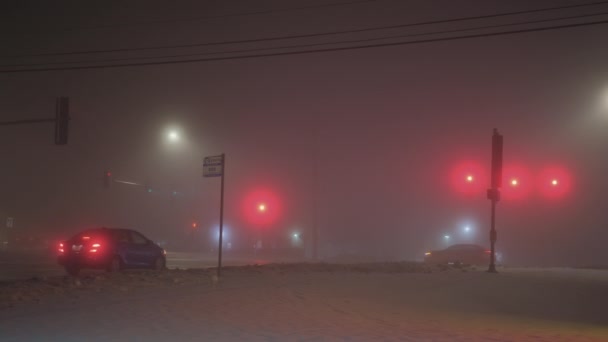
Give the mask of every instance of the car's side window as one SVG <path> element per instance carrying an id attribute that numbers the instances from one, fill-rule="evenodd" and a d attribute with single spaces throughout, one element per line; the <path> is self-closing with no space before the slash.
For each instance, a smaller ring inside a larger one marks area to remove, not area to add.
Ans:
<path id="1" fill-rule="evenodd" d="M 135 232 L 131 232 L 131 236 L 132 240 L 133 243 L 139 245 L 144 245 L 148 243 L 148 241 L 144 236 L 140 234 Z"/>
<path id="2" fill-rule="evenodd" d="M 116 242 L 123 242 L 128 243 L 129 241 L 129 237 L 128 232 L 120 230 L 119 230 L 114 233 L 114 238 Z"/>

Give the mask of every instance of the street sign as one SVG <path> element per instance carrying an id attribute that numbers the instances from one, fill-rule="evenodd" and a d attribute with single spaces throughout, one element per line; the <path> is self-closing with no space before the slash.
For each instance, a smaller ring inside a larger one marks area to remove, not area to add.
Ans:
<path id="1" fill-rule="evenodd" d="M 13 228 L 14 224 L 14 218 L 12 217 L 7 217 L 6 222 L 6 227 L 9 228 Z"/>
<path id="2" fill-rule="evenodd" d="M 204 158 L 203 169 L 203 177 L 217 177 L 223 175 L 223 154 L 218 156 L 212 156 Z"/>
<path id="3" fill-rule="evenodd" d="M 204 158 L 203 169 L 203 177 L 221 177 L 220 200 L 220 209 L 219 232 L 218 264 L 217 270 L 217 274 L 218 280 L 221 274 L 222 260 L 223 232 L 224 201 L 224 182 L 225 154 L 222 154 L 218 156 L 210 156 Z"/>

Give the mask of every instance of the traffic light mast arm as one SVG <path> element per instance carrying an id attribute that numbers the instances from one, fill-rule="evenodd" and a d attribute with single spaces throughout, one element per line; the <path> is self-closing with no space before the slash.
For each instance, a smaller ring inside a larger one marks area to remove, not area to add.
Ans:
<path id="1" fill-rule="evenodd" d="M 53 118 L 54 119 L 26 119 L 22 120 L 10 121 L 0 122 L 0 126 L 18 125 L 36 123 L 41 123 L 54 122 L 57 120 Z"/>

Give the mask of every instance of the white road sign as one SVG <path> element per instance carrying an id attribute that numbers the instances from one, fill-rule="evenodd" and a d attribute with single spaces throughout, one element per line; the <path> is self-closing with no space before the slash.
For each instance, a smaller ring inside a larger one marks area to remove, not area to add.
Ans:
<path id="1" fill-rule="evenodd" d="M 204 158 L 203 169 L 203 177 L 213 177 L 222 176 L 223 172 L 223 158 L 220 154 L 219 156 L 212 156 Z"/>

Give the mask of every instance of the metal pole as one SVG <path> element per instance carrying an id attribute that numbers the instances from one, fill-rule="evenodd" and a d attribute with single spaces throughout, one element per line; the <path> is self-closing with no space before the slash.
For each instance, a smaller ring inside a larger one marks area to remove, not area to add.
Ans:
<path id="1" fill-rule="evenodd" d="M 217 275 L 219 280 L 221 272 L 222 256 L 223 234 L 223 224 L 224 190 L 224 186 L 225 164 L 225 154 L 222 154 L 222 164 L 221 187 L 220 211 L 219 235 L 219 239 L 218 260 Z"/>
<path id="2" fill-rule="evenodd" d="M 495 245 L 497 238 L 497 234 L 495 226 L 496 206 L 497 202 L 500 200 L 500 189 L 502 185 L 502 171 L 503 149 L 503 137 L 499 134 L 496 128 L 493 130 L 492 141 L 492 161 L 491 159 L 492 172 L 491 187 L 488 191 L 488 197 L 491 201 L 491 228 L 490 232 L 491 254 L 490 264 L 488 270 L 491 273 L 497 273 L 495 262 Z"/>
<path id="3" fill-rule="evenodd" d="M 311 238 L 312 246 L 312 257 L 313 261 L 319 261 L 319 203 L 320 199 L 319 192 L 319 183 L 320 151 L 320 130 L 319 125 L 315 126 L 314 137 L 315 138 L 313 156 L 314 161 L 313 180 L 313 192 L 312 197 L 313 213 L 312 234 Z"/>
<path id="4" fill-rule="evenodd" d="M 491 258 L 489 267 L 488 272 L 497 273 L 495 262 L 495 245 L 497 234 L 495 227 L 496 200 L 496 189 L 492 189 L 494 190 L 494 194 L 493 198 L 491 202 L 491 229 L 490 233 L 491 251 Z"/>

